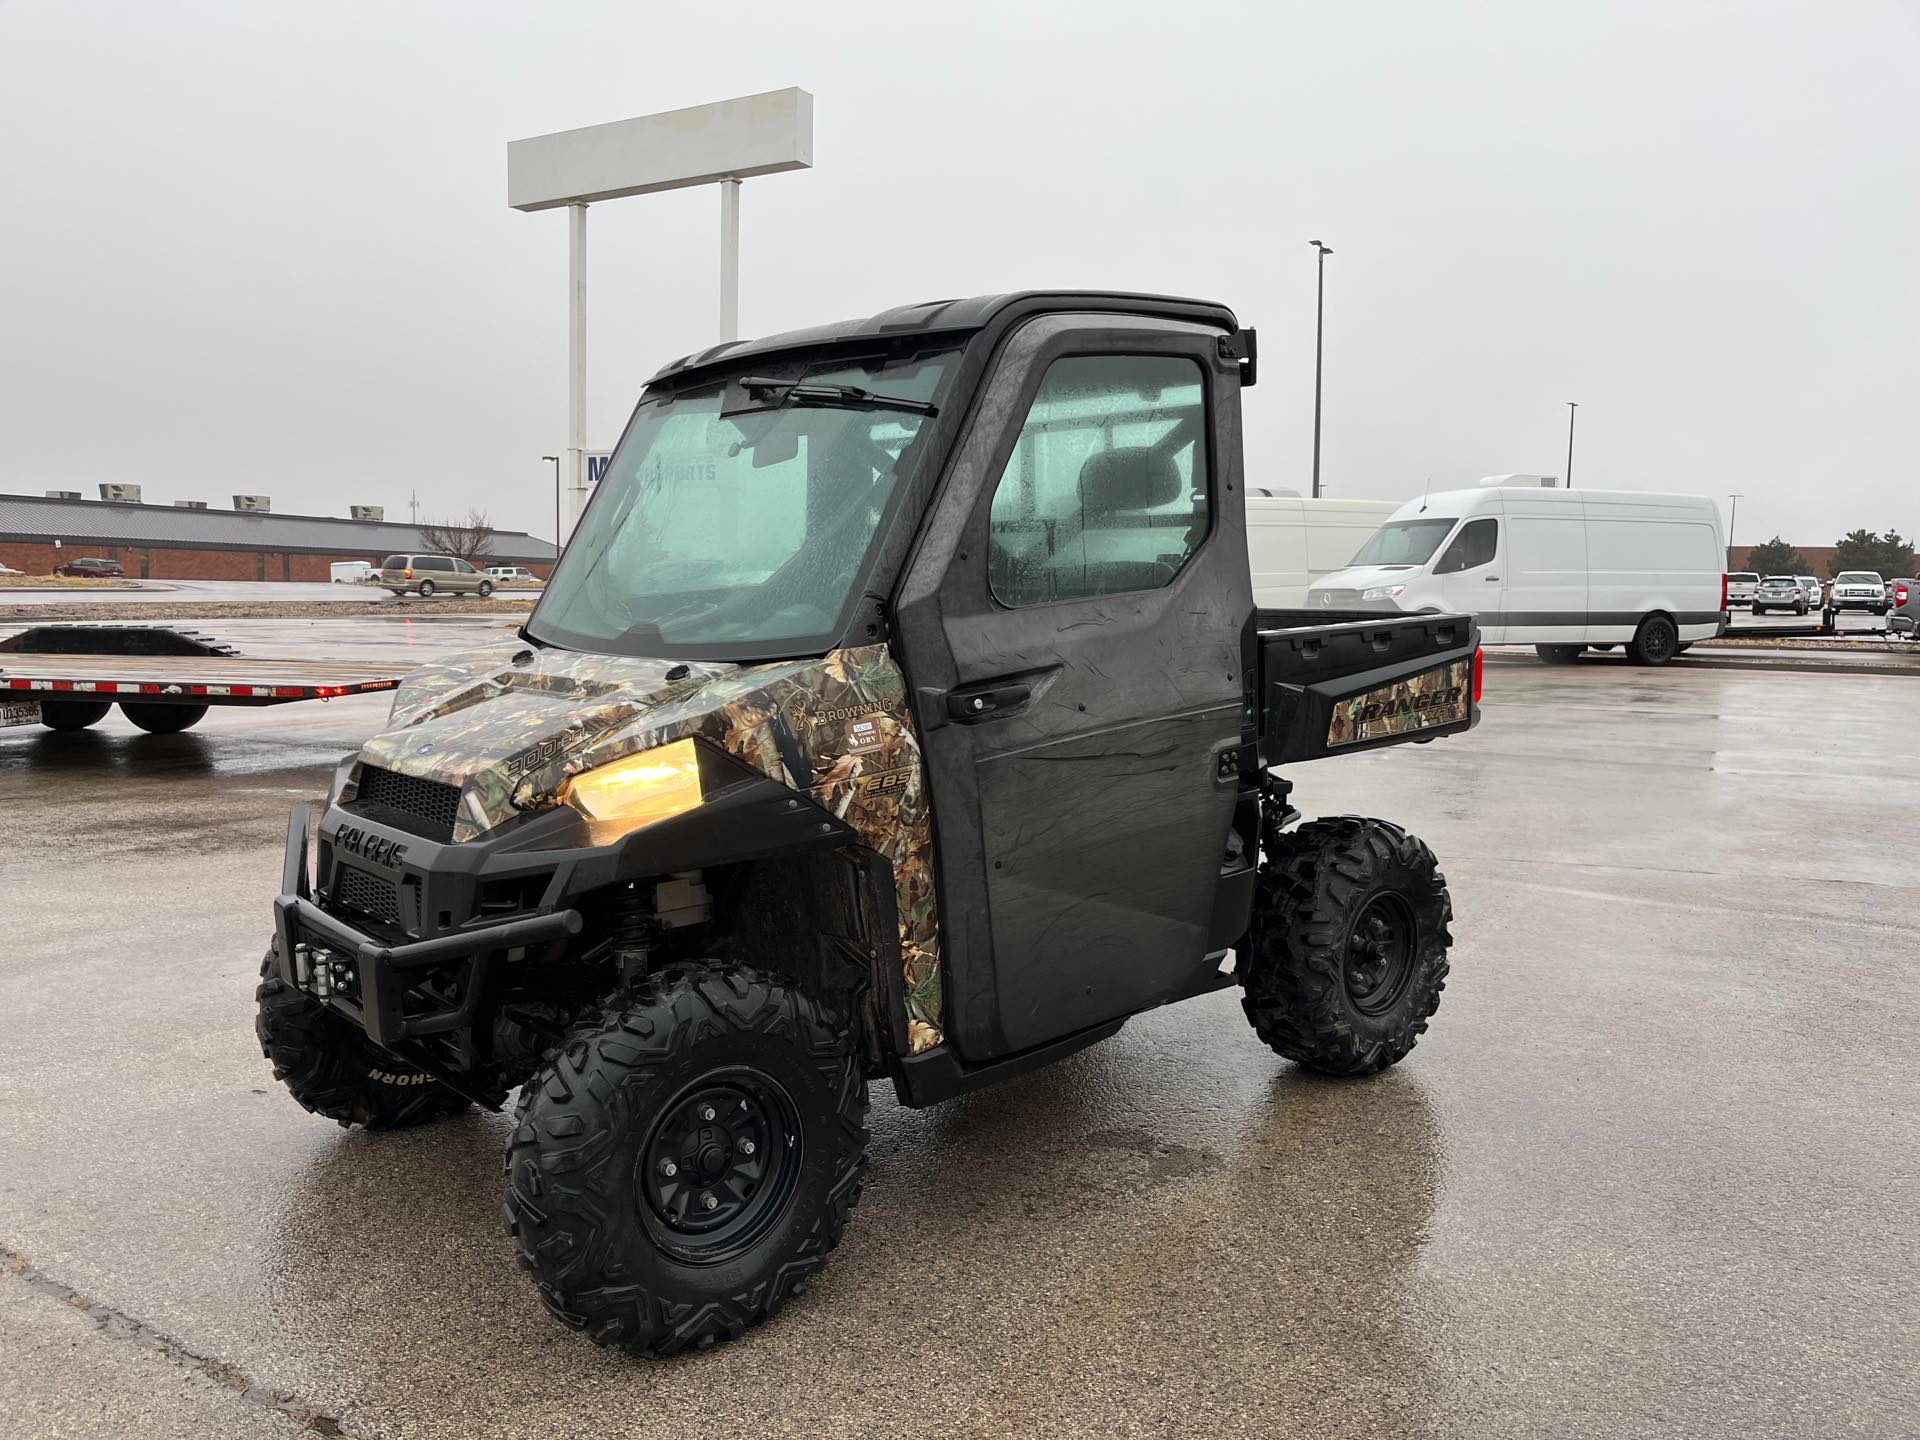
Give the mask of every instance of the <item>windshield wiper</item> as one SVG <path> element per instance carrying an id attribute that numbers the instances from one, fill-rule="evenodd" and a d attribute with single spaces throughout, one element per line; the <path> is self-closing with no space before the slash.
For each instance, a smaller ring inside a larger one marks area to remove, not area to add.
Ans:
<path id="1" fill-rule="evenodd" d="M 887 396 L 846 384 L 783 380 L 764 377 L 743 377 L 736 382 L 750 396 L 767 399 L 775 406 L 806 405 L 856 409 L 897 410 L 930 416 L 938 414 L 937 408 L 931 403 L 910 398 Z"/>

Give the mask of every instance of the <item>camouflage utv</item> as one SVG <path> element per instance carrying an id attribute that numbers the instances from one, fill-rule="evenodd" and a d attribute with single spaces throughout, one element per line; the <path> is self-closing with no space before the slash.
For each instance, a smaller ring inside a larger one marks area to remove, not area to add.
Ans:
<path id="1" fill-rule="evenodd" d="M 550 1311 L 598 1341 L 657 1356 L 738 1334 L 802 1290 L 839 1238 L 866 1167 L 868 1082 L 886 1077 L 907 1106 L 925 1106 L 1060 1058 L 1113 1034 L 1134 1013 L 1238 983 L 1257 1034 L 1291 1061 L 1343 1076 L 1373 1073 L 1406 1055 L 1435 1009 L 1447 969 L 1449 897 L 1429 849 L 1386 821 L 1298 818 L 1274 766 L 1465 731 L 1477 720 L 1480 659 L 1470 618 L 1256 612 L 1245 541 L 1239 392 L 1254 382 L 1255 340 L 1223 306 L 1143 295 L 1030 294 L 906 307 L 859 322 L 723 346 L 669 365 L 651 380 L 549 586 L 518 638 L 414 673 L 397 690 L 389 726 L 340 767 L 312 848 L 306 810 L 294 813 L 257 1027 L 276 1074 L 306 1108 L 344 1123 L 391 1129 L 519 1095 L 507 1158 L 507 1223 Z"/>

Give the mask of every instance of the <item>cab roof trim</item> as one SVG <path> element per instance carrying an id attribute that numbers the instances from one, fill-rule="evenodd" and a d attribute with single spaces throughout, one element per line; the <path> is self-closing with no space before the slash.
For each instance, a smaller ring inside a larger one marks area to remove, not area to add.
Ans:
<path id="1" fill-rule="evenodd" d="M 1222 304 L 1189 298 L 1124 292 L 1028 291 L 960 299 L 929 301 L 892 308 L 867 318 L 845 321 L 748 340 L 729 342 L 681 357 L 661 368 L 647 383 L 686 380 L 702 372 L 758 356 L 774 356 L 862 340 L 886 340 L 914 336 L 959 336 L 1013 323 L 1037 314 L 1072 312 L 1110 313 L 1180 320 L 1212 326 L 1232 335 L 1240 327 L 1231 310 Z"/>

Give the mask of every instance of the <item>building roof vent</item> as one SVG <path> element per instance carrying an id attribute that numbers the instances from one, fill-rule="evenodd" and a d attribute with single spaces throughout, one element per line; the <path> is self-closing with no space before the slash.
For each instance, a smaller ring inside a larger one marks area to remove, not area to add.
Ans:
<path id="1" fill-rule="evenodd" d="M 176 508 L 203 510 L 208 508 L 207 502 L 199 500 L 177 499 L 172 504 Z"/>
<path id="2" fill-rule="evenodd" d="M 111 501 L 139 503 L 141 499 L 141 488 L 140 484 L 116 483 L 101 483 L 99 487 L 100 497 L 103 501 Z"/>
<path id="3" fill-rule="evenodd" d="M 233 508 L 237 511 L 260 513 L 270 513 L 270 497 L 262 495 L 233 495 Z"/>
<path id="4" fill-rule="evenodd" d="M 380 522 L 384 521 L 384 507 L 373 505 L 351 505 L 350 510 L 350 517 L 356 521 L 367 521 Z"/>
<path id="5" fill-rule="evenodd" d="M 1506 474 L 1483 477 L 1478 483 L 1482 487 L 1533 488 L 1557 488 L 1560 483 L 1559 476 L 1535 474 Z"/>
<path id="6" fill-rule="evenodd" d="M 77 501 L 83 497 L 79 491 L 50 489 L 45 491 L 45 498 Z"/>

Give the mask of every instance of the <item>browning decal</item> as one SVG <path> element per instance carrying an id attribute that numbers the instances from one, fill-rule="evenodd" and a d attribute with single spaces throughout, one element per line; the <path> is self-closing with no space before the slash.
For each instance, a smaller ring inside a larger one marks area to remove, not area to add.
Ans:
<path id="1" fill-rule="evenodd" d="M 822 658 L 745 667 L 587 654 L 509 644 L 448 659 L 409 676 L 396 691 L 390 729 L 363 745 L 360 762 L 451 785 L 461 790 L 453 839 L 468 841 L 521 812 L 550 807 L 571 774 L 688 736 L 705 738 L 765 775 L 813 796 L 891 863 L 896 887 L 910 1044 L 915 1054 L 941 1042 L 942 999 L 929 806 L 902 673 L 884 645 L 837 651 Z M 357 788 L 358 766 L 341 799 L 350 801 Z"/>
<path id="2" fill-rule="evenodd" d="M 1470 712 L 1471 661 L 1460 660 L 1422 673 L 1408 680 L 1380 688 L 1335 703 L 1327 738 L 1329 748 L 1468 720 Z"/>

